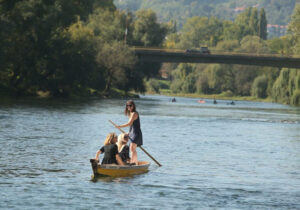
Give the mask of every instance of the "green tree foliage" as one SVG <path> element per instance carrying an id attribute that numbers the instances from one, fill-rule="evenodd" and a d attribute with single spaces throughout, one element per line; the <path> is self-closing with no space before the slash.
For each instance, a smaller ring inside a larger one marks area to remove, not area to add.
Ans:
<path id="1" fill-rule="evenodd" d="M 260 98 L 266 98 L 267 96 L 268 80 L 266 76 L 265 75 L 261 75 L 261 76 L 256 77 L 252 85 L 251 94 L 253 96 Z"/>
<path id="2" fill-rule="evenodd" d="M 238 40 L 224 40 L 226 41 L 222 41 L 218 42 L 217 47 L 216 45 L 216 50 L 223 52 L 227 52 L 236 51 L 240 46 L 240 44 Z"/>
<path id="3" fill-rule="evenodd" d="M 125 69 L 132 69 L 136 62 L 135 56 L 125 44 L 115 41 L 116 42 L 100 44 L 97 56 L 96 57 L 96 62 L 100 67 L 105 69 L 105 81 L 106 84 L 104 92 L 108 92 L 112 86 L 120 88 L 124 90 L 128 82 Z"/>
<path id="4" fill-rule="evenodd" d="M 280 72 L 280 76 L 277 79 L 273 86 L 272 92 L 272 96 L 276 102 L 292 104 L 298 102 L 298 93 L 300 89 L 300 74 L 298 70 L 294 69 L 284 69 Z M 298 105 L 300 104 L 296 104 L 294 105 Z"/>
<path id="5" fill-rule="evenodd" d="M 298 105 L 299 107 L 300 103 L 300 89 L 297 90 L 296 89 L 293 95 L 291 100 L 291 104 L 296 105 Z"/>
<path id="6" fill-rule="evenodd" d="M 287 25 L 290 21 L 290 16 L 296 4 L 300 2 L 299 0 L 242 0 L 244 1 L 228 0 L 224 1 L 224 0 L 195 1 L 175 0 L 155 0 L 157 1 L 141 0 L 138 1 L 134 0 L 115 0 L 116 5 L 120 8 L 126 10 L 134 11 L 142 9 L 151 9 L 156 12 L 160 21 L 167 22 L 171 20 L 176 20 L 179 30 L 185 24 L 187 19 L 196 16 L 203 16 L 210 17 L 214 16 L 220 18 L 218 19 L 234 20 L 239 13 L 235 11 L 236 8 L 243 7 L 249 7 L 258 6 L 258 8 L 264 8 L 269 23 L 272 24 Z"/>
<path id="7" fill-rule="evenodd" d="M 33 95 L 41 91 L 46 91 L 55 96 L 80 95 L 85 95 L 94 92 L 107 92 L 113 87 L 128 91 L 133 89 L 137 91 L 144 91 L 143 79 L 158 72 L 160 64 L 156 64 L 150 67 L 136 62 L 136 58 L 126 44 L 126 37 L 130 44 L 137 42 L 147 46 L 161 46 L 168 29 L 164 24 L 159 24 L 153 12 L 138 12 L 135 19 L 134 14 L 117 11 L 112 0 L 101 0 L 97 1 L 87 0 L 80 0 L 68 1 L 64 0 L 46 1 L 35 0 L 27 1 L 8 1 L 2 0 L 0 6 L 0 88 L 21 95 Z M 128 34 L 124 34 L 127 27 Z M 133 37 L 138 34 L 143 35 Z"/>
<path id="8" fill-rule="evenodd" d="M 258 24 L 259 20 L 258 19 L 258 13 L 257 8 L 253 8 L 251 11 L 249 22 L 249 27 L 251 30 L 253 35 L 257 35 L 258 33 Z"/>
<path id="9" fill-rule="evenodd" d="M 220 20 L 214 17 L 210 18 L 204 17 L 193 17 L 189 19 L 188 19 L 186 24 L 184 25 L 181 33 L 180 44 L 179 44 L 181 48 L 198 48 L 201 46 L 206 45 L 211 46 L 215 46 L 219 40 L 223 30 L 222 23 Z"/>
<path id="10" fill-rule="evenodd" d="M 235 23 L 230 21 L 224 21 L 223 24 L 224 31 L 223 32 L 223 39 L 226 40 L 241 40 L 243 36 L 243 32 L 244 28 L 242 27 L 241 27 Z"/>
<path id="11" fill-rule="evenodd" d="M 240 38 L 249 35 L 259 36 L 260 38 L 265 40 L 267 37 L 267 20 L 265 15 L 265 11 L 262 7 L 258 15 L 258 10 L 255 8 L 250 8 L 252 7 L 245 9 L 245 11 L 241 13 L 236 17 L 235 22 L 240 28 L 238 31 L 240 32 Z"/>
<path id="12" fill-rule="evenodd" d="M 76 21 L 78 16 L 85 20 L 93 8 L 93 1 L 70 1 L 58 0 L 50 2 L 44 2 L 37 0 L 30 1 L 2 1 L 0 6 L 1 14 L 1 22 L 7 24 L 6 33 L 2 34 L 3 38 L 0 42 L 5 43 L 5 61 L 0 71 L 5 73 L 5 78 L 0 82 L 19 94 L 34 94 L 37 89 L 45 90 L 49 88 L 58 87 L 57 81 L 65 74 L 64 68 L 72 69 L 72 65 L 68 66 L 73 58 L 70 54 L 70 43 L 64 35 L 64 29 Z M 56 90 L 61 88 L 55 88 Z"/>
<path id="13" fill-rule="evenodd" d="M 124 40 L 124 34 L 126 22 L 126 14 L 123 12 L 106 10 L 104 9 L 100 8 L 96 10 L 89 16 L 89 17 L 87 21 L 87 27 L 91 29 L 95 35 L 99 38 L 101 42 L 105 42 L 120 41 Z"/>
<path id="14" fill-rule="evenodd" d="M 166 35 L 168 31 L 168 30 L 167 26 L 162 25 L 157 22 L 157 18 L 155 13 L 151 10 L 141 10 L 136 12 L 136 19 L 134 23 L 133 24 L 133 45 L 140 46 L 161 46 Z"/>
<path id="15" fill-rule="evenodd" d="M 300 105 L 300 100 L 299 102 L 300 94 L 300 74 L 299 70 L 295 69 L 282 69 L 279 76 L 276 80 L 272 88 L 271 95 L 276 102 L 291 104 L 296 105 Z M 300 54 L 300 41 L 299 37 L 300 33 L 299 25 L 300 17 L 300 3 L 295 8 L 295 10 L 292 16 L 292 20 L 289 25 L 289 29 L 290 33 L 289 37 L 285 38 L 287 41 L 282 43 L 288 43 L 288 46 L 293 49 L 295 54 Z"/>
<path id="16" fill-rule="evenodd" d="M 171 88 L 172 92 L 176 93 L 180 92 L 189 93 L 194 92 L 196 88 L 195 85 L 195 78 L 193 74 L 195 70 L 195 65 L 193 64 L 187 64 L 183 63 L 178 66 L 175 71 L 172 72 L 172 79 L 173 81 L 170 88 Z"/>
<path id="17" fill-rule="evenodd" d="M 260 53 L 265 54 L 269 52 L 268 46 L 267 46 L 266 42 L 261 39 L 257 36 L 246 36 L 241 40 L 240 44 L 241 44 L 240 48 L 236 50 L 237 52 L 254 53 Z"/>
<path id="18" fill-rule="evenodd" d="M 293 50 L 296 54 L 300 55 L 300 3 L 298 4 L 297 4 L 291 18 L 292 19 L 288 27 L 288 29 L 291 33 L 293 41 Z"/>
<path id="19" fill-rule="evenodd" d="M 264 8 L 263 7 L 260 11 L 258 25 L 258 34 L 261 39 L 266 40 L 267 38 L 267 20 Z"/>

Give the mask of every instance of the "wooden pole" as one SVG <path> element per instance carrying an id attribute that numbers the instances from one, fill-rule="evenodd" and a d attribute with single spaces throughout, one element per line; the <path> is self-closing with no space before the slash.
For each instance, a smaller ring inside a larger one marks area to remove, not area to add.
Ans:
<path id="1" fill-rule="evenodd" d="M 146 151 L 142 146 L 137 146 L 140 147 L 142 151 L 146 153 L 158 166 L 162 166 L 159 162 Z M 112 124 L 123 133 L 127 133 L 125 131 L 118 127 L 117 126 L 115 123 L 110 120 L 108 121 Z"/>

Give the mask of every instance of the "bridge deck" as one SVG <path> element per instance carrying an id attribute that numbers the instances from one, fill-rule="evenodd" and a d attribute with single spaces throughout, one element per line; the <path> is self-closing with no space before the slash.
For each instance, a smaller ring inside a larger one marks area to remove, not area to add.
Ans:
<path id="1" fill-rule="evenodd" d="M 193 53 L 187 53 L 183 51 L 174 51 L 174 52 L 162 50 L 135 49 L 135 53 L 142 62 L 164 62 L 187 63 L 208 63 L 231 64 L 249 65 L 264 66 L 276 67 L 283 68 L 281 67 L 294 68 L 300 68 L 300 58 L 293 57 L 289 57 L 265 55 L 256 55 L 250 54 L 252 55 L 238 54 L 217 54 L 211 53 L 213 54 Z"/>

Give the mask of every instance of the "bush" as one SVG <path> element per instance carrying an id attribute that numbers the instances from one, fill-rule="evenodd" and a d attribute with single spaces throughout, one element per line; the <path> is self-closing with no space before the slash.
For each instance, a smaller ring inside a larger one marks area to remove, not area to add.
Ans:
<path id="1" fill-rule="evenodd" d="M 147 90 L 151 92 L 159 93 L 162 91 L 160 90 L 166 89 L 170 89 L 170 84 L 169 86 L 170 81 L 161 80 L 155 79 L 150 79 L 146 82 Z"/>
<path id="2" fill-rule="evenodd" d="M 155 93 L 159 93 L 160 85 L 159 86 L 159 81 L 154 79 L 150 79 L 147 83 L 147 87 L 148 91 L 155 92 Z"/>
<path id="3" fill-rule="evenodd" d="M 235 95 L 231 92 L 233 91 L 228 90 L 223 92 L 219 95 L 222 96 L 227 97 L 231 97 Z"/>

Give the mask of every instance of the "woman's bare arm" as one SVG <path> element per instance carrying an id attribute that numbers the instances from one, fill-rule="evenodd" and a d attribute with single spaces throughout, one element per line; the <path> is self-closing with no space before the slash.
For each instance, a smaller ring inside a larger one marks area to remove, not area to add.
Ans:
<path id="1" fill-rule="evenodd" d="M 101 154 L 101 150 L 98 150 L 96 154 L 95 159 L 97 161 L 99 161 L 99 155 Z"/>
<path id="2" fill-rule="evenodd" d="M 134 120 L 136 120 L 138 118 L 138 114 L 135 112 L 131 114 L 128 122 L 125 124 L 117 126 L 117 127 L 121 128 L 125 127 L 130 126 L 133 124 Z"/>
<path id="3" fill-rule="evenodd" d="M 118 164 L 121 165 L 125 165 L 122 160 L 119 154 L 116 154 L 116 159 Z"/>

